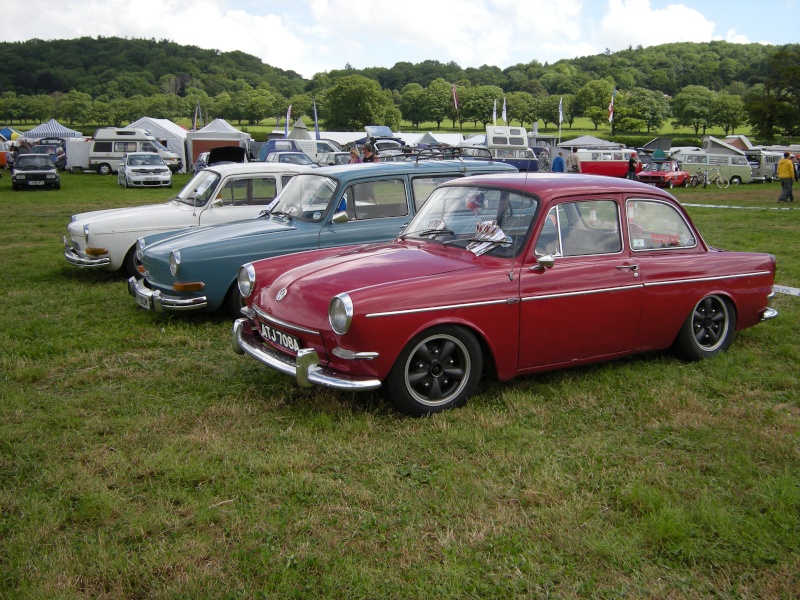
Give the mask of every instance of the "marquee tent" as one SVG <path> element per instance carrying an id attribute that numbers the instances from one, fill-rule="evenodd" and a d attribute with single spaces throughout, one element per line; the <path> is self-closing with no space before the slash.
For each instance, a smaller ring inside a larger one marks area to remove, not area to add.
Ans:
<path id="1" fill-rule="evenodd" d="M 6 126 L 0 130 L 0 136 L 6 141 L 11 141 L 23 136 L 24 134 L 10 127 Z"/>
<path id="2" fill-rule="evenodd" d="M 83 134 L 78 131 L 70 129 L 62 125 L 54 119 L 52 119 L 46 123 L 38 126 L 24 133 L 24 139 L 34 141 L 47 137 L 64 138 L 84 138 Z"/>
<path id="3" fill-rule="evenodd" d="M 592 136 L 587 135 L 557 144 L 558 148 L 572 148 L 599 149 L 612 149 L 623 148 L 625 145 L 605 140 Z"/>
<path id="4" fill-rule="evenodd" d="M 216 119 L 201 129 L 194 131 L 187 131 L 187 158 L 192 166 L 202 152 L 211 150 L 212 148 L 231 145 L 249 148 L 252 139 L 249 133 L 237 129 L 223 119 Z"/>
<path id="5" fill-rule="evenodd" d="M 187 131 L 182 127 L 167 119 L 143 117 L 128 125 L 125 129 L 145 129 L 171 151 L 177 154 L 181 158 L 182 164 L 181 172 L 188 172 L 190 166 L 187 162 L 187 153 L 186 149 Z"/>

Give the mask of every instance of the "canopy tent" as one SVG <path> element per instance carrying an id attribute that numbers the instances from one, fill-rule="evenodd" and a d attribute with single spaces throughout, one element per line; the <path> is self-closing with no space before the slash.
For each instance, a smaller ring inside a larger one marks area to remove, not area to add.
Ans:
<path id="1" fill-rule="evenodd" d="M 213 148 L 224 146 L 238 146 L 250 149 L 250 143 L 253 141 L 249 133 L 244 132 L 234 127 L 223 119 L 216 119 L 200 130 L 186 132 L 186 139 L 188 166 L 193 165 L 202 152 L 209 151 Z"/>
<path id="2" fill-rule="evenodd" d="M 12 128 L 7 126 L 0 129 L 0 136 L 6 141 L 12 141 L 24 135 L 23 133 Z"/>
<path id="3" fill-rule="evenodd" d="M 54 137 L 55 138 L 84 138 L 83 134 L 78 131 L 70 129 L 62 125 L 54 119 L 52 119 L 46 123 L 38 126 L 24 133 L 23 138 L 32 141 L 36 141 L 42 138 Z"/>
<path id="4" fill-rule="evenodd" d="M 415 145 L 422 146 L 427 146 L 439 144 L 446 144 L 452 146 L 456 146 L 460 145 L 463 139 L 462 135 L 458 133 L 439 133 L 427 132 L 418 138 L 414 143 Z M 408 143 L 410 143 L 407 137 L 410 134 L 400 133 L 397 135 L 402 138 Z"/>
<path id="5" fill-rule="evenodd" d="M 186 145 L 187 131 L 182 127 L 167 119 L 143 117 L 129 124 L 125 129 L 143 129 L 147 131 L 164 145 L 171 151 L 177 154 L 181 158 L 182 166 L 181 172 L 188 172 Z"/>
<path id="6" fill-rule="evenodd" d="M 309 140 L 314 139 L 309 132 L 307 127 L 301 118 L 298 118 L 294 124 L 292 129 L 287 137 L 289 139 L 294 139 Z"/>
<path id="7" fill-rule="evenodd" d="M 597 149 L 616 149 L 626 147 L 622 144 L 605 140 L 592 136 L 583 136 L 556 144 L 560 148 L 574 148 Z"/>

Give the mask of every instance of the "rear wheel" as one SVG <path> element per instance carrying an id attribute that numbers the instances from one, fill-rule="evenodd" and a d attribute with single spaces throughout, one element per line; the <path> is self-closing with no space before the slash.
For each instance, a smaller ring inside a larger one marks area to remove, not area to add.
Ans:
<path id="1" fill-rule="evenodd" d="M 143 275 L 138 271 L 137 267 L 136 256 L 135 257 L 136 246 L 135 245 L 127 252 L 123 262 L 123 268 L 128 277 L 133 276 L 138 278 Z"/>
<path id="2" fill-rule="evenodd" d="M 421 416 L 464 405 L 469 397 L 474 393 L 481 375 L 483 359 L 480 345 L 474 334 L 464 328 L 446 325 L 433 328 L 420 334 L 410 341 L 398 357 L 387 378 L 385 388 L 388 396 L 398 410 L 413 416 Z"/>
<path id="3" fill-rule="evenodd" d="M 112 171 L 110 165 L 109 165 L 105 163 L 98 165 L 97 170 L 98 174 L 103 175 L 109 175 Z"/>
<path id="4" fill-rule="evenodd" d="M 730 184 L 734 185 L 738 185 L 741 184 L 742 181 L 740 177 L 738 176 L 734 176 L 730 178 Z"/>
<path id="5" fill-rule="evenodd" d="M 687 360 L 698 360 L 711 357 L 727 350 L 732 343 L 736 327 L 736 317 L 735 310 L 730 301 L 723 297 L 715 295 L 709 295 L 701 300 L 694 308 L 682 326 L 675 343 L 674 348 L 679 355 Z"/>
<path id="6" fill-rule="evenodd" d="M 223 304 L 224 309 L 227 314 L 235 318 L 239 318 L 242 317 L 241 310 L 245 305 L 244 300 L 239 291 L 237 281 L 234 281 L 226 294 Z"/>
<path id="7" fill-rule="evenodd" d="M 717 187 L 721 189 L 726 189 L 729 187 L 730 181 L 726 178 L 722 176 L 721 176 L 717 178 L 716 183 Z"/>

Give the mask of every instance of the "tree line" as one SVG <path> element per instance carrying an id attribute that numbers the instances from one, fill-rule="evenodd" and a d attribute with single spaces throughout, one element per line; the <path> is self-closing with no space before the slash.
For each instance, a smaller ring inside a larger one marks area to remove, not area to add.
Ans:
<path id="1" fill-rule="evenodd" d="M 119 126 L 143 116 L 178 120 L 221 117 L 232 122 L 254 124 L 275 118 L 276 127 L 291 106 L 292 117 L 313 118 L 314 106 L 326 129 L 360 129 L 367 124 L 383 124 L 397 129 L 402 119 L 417 127 L 421 122 L 449 123 L 449 127 L 490 122 L 498 102 L 506 106 L 507 121 L 529 126 L 536 122 L 570 127 L 577 117 L 587 117 L 597 128 L 608 125 L 608 105 L 615 90 L 612 135 L 621 132 L 657 132 L 666 122 L 693 128 L 698 135 L 710 127 L 720 127 L 728 134 L 747 123 L 763 141 L 800 136 L 800 45 L 771 46 L 722 42 L 678 43 L 613 52 L 542 64 L 535 60 L 501 70 L 493 66 L 463 69 L 453 62 L 424 61 L 417 64 L 398 62 L 392 68 L 376 67 L 358 70 L 351 67 L 316 74 L 308 81 L 295 72 L 274 68 L 243 52 L 222 52 L 155 40 L 85 37 L 80 39 L 0 43 L 0 118 L 6 122 L 60 120 L 72 126 L 94 123 Z"/>

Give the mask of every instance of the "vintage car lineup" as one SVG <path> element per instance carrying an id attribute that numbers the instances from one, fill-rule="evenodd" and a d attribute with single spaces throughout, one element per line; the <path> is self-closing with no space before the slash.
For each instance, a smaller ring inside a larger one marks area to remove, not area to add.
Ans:
<path id="1" fill-rule="evenodd" d="M 231 335 L 232 351 L 294 379 L 298 386 L 350 391 L 379 389 L 399 412 L 417 417 L 464 405 L 477 390 L 482 376 L 507 381 L 517 376 L 609 360 L 637 353 L 670 349 L 686 360 L 708 359 L 729 348 L 736 332 L 778 316 L 770 306 L 777 262 L 771 254 L 726 251 L 708 246 L 677 199 L 661 188 L 684 184 L 683 173 L 672 163 L 643 170 L 636 181 L 599 175 L 519 172 L 510 165 L 489 160 L 414 160 L 316 168 L 280 163 L 222 164 L 199 171 L 175 197 L 163 205 L 75 214 L 63 239 L 65 261 L 78 268 L 124 269 L 136 305 L 153 313 L 225 310 L 236 317 Z"/>

